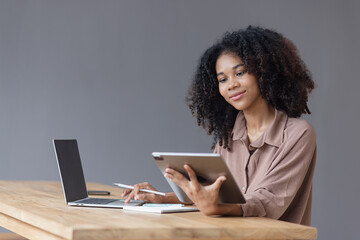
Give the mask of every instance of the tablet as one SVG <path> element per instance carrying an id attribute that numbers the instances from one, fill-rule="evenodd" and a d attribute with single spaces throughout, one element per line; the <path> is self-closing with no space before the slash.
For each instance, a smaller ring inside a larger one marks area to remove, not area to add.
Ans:
<path id="1" fill-rule="evenodd" d="M 214 183 L 219 176 L 226 176 L 226 181 L 223 182 L 219 192 L 219 203 L 246 203 L 245 199 L 237 184 L 223 159 L 220 154 L 206 153 L 181 153 L 159 152 L 153 152 L 152 155 L 156 163 L 164 176 L 165 168 L 169 167 L 178 171 L 189 179 L 187 172 L 184 168 L 184 164 L 188 164 L 196 173 L 199 183 L 205 186 Z M 180 201 L 185 202 L 191 202 L 191 201 L 182 189 L 173 182 L 166 178 L 166 179 Z"/>

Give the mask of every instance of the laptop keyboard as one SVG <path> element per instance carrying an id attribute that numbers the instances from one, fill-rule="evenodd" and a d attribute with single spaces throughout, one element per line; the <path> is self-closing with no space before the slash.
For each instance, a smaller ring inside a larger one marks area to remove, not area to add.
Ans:
<path id="1" fill-rule="evenodd" d="M 105 204 L 109 203 L 120 200 L 118 199 L 112 199 L 96 198 L 88 198 L 83 200 L 77 201 L 78 203 L 95 204 Z"/>

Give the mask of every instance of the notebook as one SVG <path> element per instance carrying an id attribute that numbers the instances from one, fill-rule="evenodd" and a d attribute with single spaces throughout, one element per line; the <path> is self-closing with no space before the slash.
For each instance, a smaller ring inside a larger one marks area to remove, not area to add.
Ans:
<path id="1" fill-rule="evenodd" d="M 193 206 L 185 206 L 182 204 L 162 204 L 150 203 L 146 203 L 141 206 L 124 206 L 124 210 L 127 211 L 136 211 L 140 212 L 157 213 L 169 213 L 184 212 L 188 212 L 199 211 L 197 207 Z"/>
<path id="2" fill-rule="evenodd" d="M 54 139 L 53 142 L 56 157 L 62 184 L 65 200 L 68 205 L 73 206 L 95 207 L 118 208 L 123 208 L 125 205 L 130 206 L 142 205 L 145 202 L 138 200 L 132 200 L 127 204 L 124 203 L 124 199 L 95 198 L 89 198 L 88 195 L 83 171 L 78 147 L 77 140 L 75 139 Z"/>

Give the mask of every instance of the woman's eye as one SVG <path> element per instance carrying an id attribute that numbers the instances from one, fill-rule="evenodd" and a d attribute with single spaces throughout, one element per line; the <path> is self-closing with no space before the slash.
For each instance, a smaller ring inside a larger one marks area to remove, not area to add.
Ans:
<path id="1" fill-rule="evenodd" d="M 237 71 L 236 76 L 240 77 L 240 76 L 244 75 L 244 72 L 238 72 Z"/>
<path id="2" fill-rule="evenodd" d="M 226 80 L 226 78 L 221 78 L 223 79 L 218 79 L 218 82 L 221 83 L 225 82 Z"/>

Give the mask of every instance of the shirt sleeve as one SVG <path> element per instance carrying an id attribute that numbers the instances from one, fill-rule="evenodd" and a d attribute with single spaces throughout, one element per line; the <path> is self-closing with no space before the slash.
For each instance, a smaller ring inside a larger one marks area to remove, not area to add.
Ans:
<path id="1" fill-rule="evenodd" d="M 292 134 L 292 136 L 286 136 L 285 140 L 278 150 L 279 152 L 278 156 L 274 159 L 262 180 L 255 187 L 252 191 L 245 194 L 246 203 L 241 205 L 243 210 L 243 217 L 258 216 L 268 217 L 278 219 L 282 216 L 294 199 L 299 189 L 305 181 L 307 177 L 312 176 L 308 174 L 311 163 L 315 159 L 314 155 L 316 154 L 316 139 L 315 132 L 312 127 L 308 125 L 305 129 Z"/>

